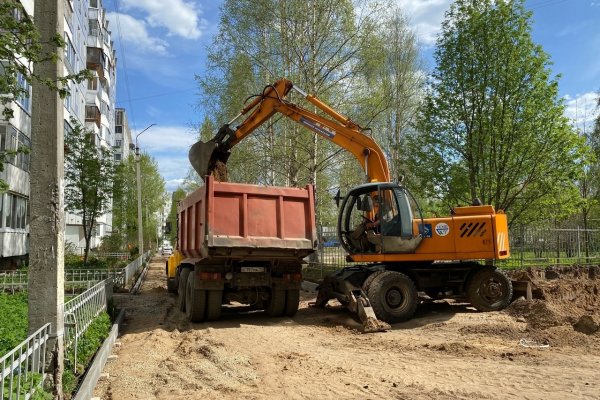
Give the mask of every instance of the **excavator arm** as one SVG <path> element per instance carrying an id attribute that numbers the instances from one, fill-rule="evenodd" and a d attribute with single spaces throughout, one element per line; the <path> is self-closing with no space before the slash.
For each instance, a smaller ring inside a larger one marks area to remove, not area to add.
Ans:
<path id="1" fill-rule="evenodd" d="M 278 113 L 291 119 L 302 125 L 353 154 L 364 170 L 369 182 L 390 182 L 390 173 L 383 151 L 373 139 L 364 133 L 363 129 L 357 124 L 334 110 L 315 96 L 309 95 L 297 88 L 288 79 L 280 79 L 273 84 L 266 86 L 262 93 L 244 107 L 234 119 L 222 127 L 214 138 L 207 142 L 199 142 L 193 145 L 189 153 L 189 159 L 196 172 L 201 176 L 212 174 L 216 176 L 218 180 L 227 180 L 225 165 L 230 153 L 230 149 L 249 135 L 274 115 Z M 309 102 L 329 117 L 325 117 L 285 99 L 293 88 Z M 235 129 L 230 126 L 240 117 L 246 117 Z"/>

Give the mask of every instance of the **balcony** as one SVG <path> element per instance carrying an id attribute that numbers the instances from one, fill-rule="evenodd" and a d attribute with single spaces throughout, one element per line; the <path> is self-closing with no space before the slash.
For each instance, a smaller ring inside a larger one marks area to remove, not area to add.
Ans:
<path id="1" fill-rule="evenodd" d="M 101 125 L 101 116 L 100 109 L 95 105 L 86 105 L 85 110 L 85 122 L 94 122 L 99 129 Z"/>
<path id="2" fill-rule="evenodd" d="M 91 47 L 87 47 L 86 65 L 88 70 L 89 69 L 97 72 L 99 77 L 102 79 L 106 76 L 104 74 L 105 66 L 105 62 L 106 63 L 104 54 L 101 48 Z"/>

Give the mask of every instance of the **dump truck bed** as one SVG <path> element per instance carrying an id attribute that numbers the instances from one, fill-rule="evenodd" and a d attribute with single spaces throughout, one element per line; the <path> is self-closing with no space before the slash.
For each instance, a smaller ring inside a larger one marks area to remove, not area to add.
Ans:
<path id="1" fill-rule="evenodd" d="M 202 259 L 214 257 L 236 259 L 273 256 L 301 259 L 313 251 L 317 237 L 316 233 L 313 188 L 310 184 L 303 188 L 289 188 L 222 182 L 217 182 L 211 177 L 206 177 L 206 184 L 182 200 L 178 206 L 178 249 L 185 258 Z"/>

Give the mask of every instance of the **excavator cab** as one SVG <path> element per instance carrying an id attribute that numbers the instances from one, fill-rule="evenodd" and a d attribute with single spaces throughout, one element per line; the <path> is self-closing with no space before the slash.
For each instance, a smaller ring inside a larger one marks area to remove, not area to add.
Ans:
<path id="1" fill-rule="evenodd" d="M 370 183 L 356 187 L 347 194 L 342 204 L 338 220 L 338 233 L 340 242 L 346 251 L 350 254 L 379 253 L 413 253 L 421 243 L 422 237 L 419 231 L 420 224 L 414 222 L 423 219 L 421 211 L 413 197 L 407 189 L 395 183 Z"/>

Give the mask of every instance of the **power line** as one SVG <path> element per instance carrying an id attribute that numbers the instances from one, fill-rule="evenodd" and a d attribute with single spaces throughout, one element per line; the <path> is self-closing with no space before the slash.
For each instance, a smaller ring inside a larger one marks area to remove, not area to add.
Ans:
<path id="1" fill-rule="evenodd" d="M 189 89 L 185 89 L 174 91 L 165 92 L 146 96 L 127 100 L 130 102 L 133 102 L 153 98 L 167 96 L 179 93 L 193 91 L 191 90 L 195 90 L 195 88 L 187 88 Z M 117 102 L 117 104 L 118 104 L 123 102 Z"/>
<path id="2" fill-rule="evenodd" d="M 546 1 L 542 1 L 536 4 L 531 5 L 529 8 L 532 10 L 555 5 L 565 2 L 567 0 L 544 0 Z"/>
<path id="3" fill-rule="evenodd" d="M 131 121 L 134 131 L 138 131 L 135 126 L 135 121 L 131 99 L 130 88 L 127 70 L 125 53 L 124 46 L 124 42 L 122 37 L 119 14 L 120 16 L 119 5 L 119 0 L 115 0 L 116 19 L 117 29 L 119 39 L 121 54 L 123 65 L 123 70 L 125 79 L 125 83 L 127 96 L 127 102 L 129 106 L 129 113 L 131 117 L 129 120 Z"/>

